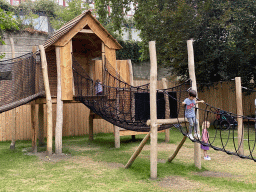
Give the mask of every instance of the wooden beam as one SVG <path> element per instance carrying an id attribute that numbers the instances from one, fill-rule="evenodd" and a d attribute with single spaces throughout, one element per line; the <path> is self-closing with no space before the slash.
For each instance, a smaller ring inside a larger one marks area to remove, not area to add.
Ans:
<path id="1" fill-rule="evenodd" d="M 157 119 L 155 122 L 155 124 L 159 125 L 172 124 L 176 124 L 181 123 L 188 122 L 186 118 L 175 118 L 171 119 Z M 152 121 L 151 120 L 147 120 L 146 124 L 149 125 L 151 125 Z"/>
<path id="2" fill-rule="evenodd" d="M 238 132 L 238 154 L 240 155 L 244 155 L 243 142 L 243 120 L 242 116 L 243 116 L 242 97 L 242 92 L 241 81 L 241 77 L 235 77 L 236 91 L 236 98 L 237 112 Z"/>
<path id="3" fill-rule="evenodd" d="M 90 29 L 83 29 L 79 32 L 82 33 L 95 33 Z"/>
<path id="4" fill-rule="evenodd" d="M 63 36 L 57 41 L 52 45 L 63 47 L 61 46 L 65 46 L 74 36 L 82 30 L 84 29 L 84 27 L 88 25 L 91 30 L 110 48 L 116 49 L 120 49 L 122 48 L 120 44 L 116 41 L 115 40 L 101 25 L 91 14 L 86 14 L 78 23 Z"/>
<path id="5" fill-rule="evenodd" d="M 115 144 L 115 148 L 120 148 L 120 134 L 119 127 L 114 125 L 113 128 L 114 126 L 114 130 Z"/>
<path id="6" fill-rule="evenodd" d="M 31 119 L 32 135 L 32 152 L 35 153 L 37 152 L 37 132 L 38 124 L 36 122 L 36 116 L 38 115 L 38 111 L 36 111 L 35 101 L 32 101 L 31 104 Z M 35 53 L 37 49 L 35 45 L 34 47 L 33 45 L 32 52 Z M 34 74 L 35 76 L 36 78 L 36 74 Z M 36 86 L 36 81 L 35 84 Z"/>
<path id="7" fill-rule="evenodd" d="M 66 52 L 60 49 L 66 49 L 61 47 L 56 47 L 56 56 L 57 74 L 57 101 L 56 114 L 56 118 L 55 137 L 55 153 L 57 154 L 61 154 L 62 152 L 62 138 L 63 120 L 63 108 L 62 93 L 62 89 L 66 89 L 61 85 L 61 77 L 62 73 L 61 66 L 61 61 L 63 62 L 62 58 L 64 57 L 63 53 Z M 71 89 L 72 97 L 73 99 L 73 89 Z M 70 45 L 67 45 L 68 49 L 70 49 Z M 71 83 L 72 86 L 72 80 L 70 83 Z"/>
<path id="8" fill-rule="evenodd" d="M 52 103 L 51 98 L 49 81 L 48 74 L 47 60 L 46 59 L 44 47 L 43 45 L 39 45 L 39 47 L 41 54 L 42 69 L 43 75 L 44 84 L 46 96 L 46 98 L 47 104 L 46 102 L 47 110 L 47 155 L 52 155 Z"/>
<path id="9" fill-rule="evenodd" d="M 126 169 L 130 167 L 133 163 L 142 150 L 145 145 L 149 139 L 150 137 L 150 131 L 144 138 L 140 144 L 131 157 L 125 166 Z"/>
<path id="10" fill-rule="evenodd" d="M 32 101 L 30 107 L 31 105 L 31 117 L 32 133 L 32 152 L 35 153 L 37 152 L 37 139 L 36 124 L 36 112 L 35 101 Z"/>
<path id="11" fill-rule="evenodd" d="M 196 78 L 195 74 L 194 59 L 193 42 L 193 40 L 192 39 L 187 41 L 188 59 L 188 61 L 189 75 L 192 82 L 192 89 L 196 91 L 197 92 Z M 201 169 L 201 154 L 200 143 L 194 142 L 194 162 L 196 167 L 200 169 Z M 199 109 L 197 112 L 196 120 L 198 121 L 197 132 L 199 134 L 200 134 L 199 123 Z M 196 107 L 198 107 L 197 104 Z"/>
<path id="12" fill-rule="evenodd" d="M 93 125 L 94 113 L 90 113 L 92 112 L 90 110 L 89 121 L 89 141 L 93 141 Z"/>
<path id="13" fill-rule="evenodd" d="M 156 123 L 157 119 L 157 114 L 156 97 L 157 77 L 157 62 L 155 45 L 155 41 L 150 41 L 149 43 L 150 61 L 151 65 L 150 76 L 150 121 L 151 119 L 150 130 L 151 145 L 150 156 L 150 165 L 151 179 L 156 179 L 157 177 L 157 131 L 158 127 Z"/>
<path id="14" fill-rule="evenodd" d="M 71 55 L 72 50 L 71 47 L 72 49 L 71 43 L 72 45 L 72 41 L 70 41 L 63 47 L 59 47 L 55 49 L 60 49 L 60 71 L 61 89 L 61 100 L 73 100 L 73 81 L 72 64 L 72 53 Z M 57 58 L 57 55 L 56 56 Z"/>
<path id="15" fill-rule="evenodd" d="M 11 123 L 11 130 L 12 138 L 10 146 L 10 149 L 15 149 L 16 137 L 16 108 L 15 108 L 11 110 L 12 120 L 10 123 Z M 13 38 L 10 38 L 11 47 L 12 57 L 13 58 L 15 58 L 15 51 Z"/>
<path id="16" fill-rule="evenodd" d="M 165 119 L 171 118 L 170 117 L 170 110 L 169 101 L 169 97 L 167 93 L 164 93 L 165 105 Z M 170 138 L 170 133 L 169 129 L 165 129 L 165 142 L 169 142 Z M 167 89 L 167 80 L 166 78 L 162 78 L 163 89 Z"/>
<path id="17" fill-rule="evenodd" d="M 44 108 L 43 104 L 39 104 L 38 107 L 38 139 L 39 143 L 38 144 L 39 146 L 43 146 L 45 145 L 44 138 Z"/>

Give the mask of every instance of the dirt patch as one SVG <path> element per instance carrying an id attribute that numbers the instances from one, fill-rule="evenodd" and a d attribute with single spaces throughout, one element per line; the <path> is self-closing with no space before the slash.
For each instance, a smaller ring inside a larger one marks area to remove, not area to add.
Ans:
<path id="1" fill-rule="evenodd" d="M 221 172 L 203 171 L 205 172 L 195 173 L 195 175 L 197 175 L 205 177 L 226 177 L 230 178 L 235 177 L 241 177 L 239 176 L 228 173 L 222 172 Z"/>
<path id="2" fill-rule="evenodd" d="M 186 179 L 182 177 L 176 176 L 169 176 L 171 177 L 166 177 L 160 181 L 158 183 L 159 186 L 165 188 L 173 189 L 178 190 L 187 190 L 191 191 L 197 189 L 195 190 L 199 190 L 205 188 L 205 186 L 200 183 L 195 181 L 191 181 Z M 213 189 L 210 190 L 214 191 Z"/>
<path id="3" fill-rule="evenodd" d="M 65 153 L 60 154 L 56 155 L 58 154 L 53 154 L 50 156 L 47 155 L 46 152 L 41 152 L 35 153 L 29 152 L 25 154 L 28 155 L 33 155 L 37 156 L 40 160 L 48 162 L 58 162 L 62 160 L 66 160 L 72 157 L 70 156 L 72 155 L 64 154 Z"/>
<path id="4" fill-rule="evenodd" d="M 84 151 L 98 150 L 100 148 L 98 147 L 86 147 L 82 146 L 84 147 L 74 146 L 68 146 L 68 148 L 72 150 L 81 152 Z"/>

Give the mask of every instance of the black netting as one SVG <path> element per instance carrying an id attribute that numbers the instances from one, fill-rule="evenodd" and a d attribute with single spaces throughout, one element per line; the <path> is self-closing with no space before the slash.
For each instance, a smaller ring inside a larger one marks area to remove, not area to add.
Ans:
<path id="1" fill-rule="evenodd" d="M 93 81 L 77 61 L 73 57 L 73 67 L 75 90 L 75 95 L 77 99 L 88 107 L 95 113 L 99 115 L 106 120 L 115 125 L 126 129 L 135 131 L 148 132 L 151 128 L 145 123 L 150 117 L 150 108 L 149 95 L 150 85 L 148 84 L 136 87 L 132 86 L 125 82 L 107 60 L 106 61 L 104 67 L 103 79 L 102 80 L 103 91 L 101 95 L 97 95 L 95 87 L 97 83 Z M 187 90 L 190 86 L 190 82 L 186 82 L 186 83 L 169 89 L 157 91 L 157 106 L 158 104 L 157 116 L 162 119 L 166 118 L 170 118 L 184 117 L 184 111 L 177 99 L 184 100 L 187 96 Z M 164 125 L 159 127 L 159 131 L 168 128 L 174 125 Z"/>
<path id="2" fill-rule="evenodd" d="M 35 55 L 32 53 L 30 53 L 13 59 L 8 60 L 0 61 L 0 112 L 6 111 L 27 103 L 41 96 L 44 96 L 44 89 L 41 68 L 40 55 Z"/>

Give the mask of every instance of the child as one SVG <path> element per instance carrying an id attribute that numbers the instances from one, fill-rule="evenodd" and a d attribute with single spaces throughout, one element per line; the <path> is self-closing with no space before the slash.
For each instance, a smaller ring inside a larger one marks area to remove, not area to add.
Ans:
<path id="1" fill-rule="evenodd" d="M 184 100 L 185 101 L 181 103 L 184 105 L 186 105 L 185 112 L 185 116 L 189 122 L 189 130 L 188 137 L 193 140 L 194 139 L 192 135 L 192 130 L 194 126 L 194 136 L 197 137 L 197 136 L 200 137 L 197 134 L 197 129 L 198 125 L 195 114 L 195 104 L 200 103 L 204 103 L 204 101 L 203 100 L 199 101 L 195 101 L 196 95 L 196 91 L 194 90 L 189 90 L 189 97 Z"/>
<path id="2" fill-rule="evenodd" d="M 202 125 L 202 142 L 206 144 L 208 144 L 208 140 L 209 136 L 207 129 L 208 128 L 210 127 L 210 122 L 208 121 L 204 121 Z M 208 146 L 201 144 L 201 148 L 204 152 L 204 160 L 211 160 L 211 159 L 207 154 L 207 150 L 209 150 L 209 146 Z"/>
<path id="3" fill-rule="evenodd" d="M 102 95 L 103 93 L 103 89 L 102 84 L 98 78 L 95 83 L 96 95 Z"/>

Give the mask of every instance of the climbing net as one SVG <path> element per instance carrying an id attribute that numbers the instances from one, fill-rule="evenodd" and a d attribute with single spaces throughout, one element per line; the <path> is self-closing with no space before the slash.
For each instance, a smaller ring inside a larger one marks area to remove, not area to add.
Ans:
<path id="1" fill-rule="evenodd" d="M 97 96 L 95 85 L 96 87 L 96 82 L 90 77 L 73 57 L 73 68 L 76 99 L 83 103 L 95 113 L 99 115 L 106 120 L 115 125 L 128 130 L 144 132 L 150 131 L 150 127 L 146 123 L 149 118 L 150 120 L 150 105 L 149 100 L 150 84 L 135 87 L 125 82 L 107 60 L 104 65 L 102 80 L 103 94 Z M 157 115 L 159 119 L 184 117 L 184 111 L 180 104 L 174 99 L 183 100 L 187 97 L 187 90 L 190 86 L 190 81 L 187 81 L 182 84 L 165 90 L 157 90 L 157 102 L 158 106 L 157 111 Z M 169 128 L 175 125 L 161 125 L 158 130 L 160 130 Z M 168 97 L 167 92 L 170 96 Z"/>
<path id="2" fill-rule="evenodd" d="M 41 69 L 41 63 L 39 57 L 32 53 L 29 53 L 12 59 L 0 61 L 0 113 L 10 110 L 19 106 L 27 103 L 41 96 L 44 96 L 44 87 Z"/>

